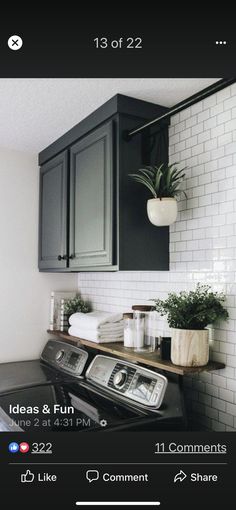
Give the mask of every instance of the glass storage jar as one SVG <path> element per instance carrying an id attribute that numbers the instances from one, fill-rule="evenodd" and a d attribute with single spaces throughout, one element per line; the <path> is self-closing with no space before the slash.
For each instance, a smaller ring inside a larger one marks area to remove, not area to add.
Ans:
<path id="1" fill-rule="evenodd" d="M 124 326 L 124 347 L 129 348 L 134 348 L 134 320 L 133 313 L 125 313 L 123 314 Z"/>
<path id="2" fill-rule="evenodd" d="M 137 352 L 153 352 L 156 347 L 156 338 L 153 326 L 153 322 L 155 318 L 156 314 L 154 307 L 147 305 L 133 305 L 132 309 L 134 313 L 134 350 Z"/>

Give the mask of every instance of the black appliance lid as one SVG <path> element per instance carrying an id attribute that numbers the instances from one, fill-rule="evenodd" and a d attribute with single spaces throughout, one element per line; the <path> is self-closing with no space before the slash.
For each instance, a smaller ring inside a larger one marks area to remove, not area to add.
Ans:
<path id="1" fill-rule="evenodd" d="M 142 421 L 174 420 L 180 418 L 183 412 L 179 399 L 180 395 L 178 385 L 174 383 L 170 383 L 167 394 L 160 409 L 154 412 L 129 405 L 120 401 L 114 396 L 110 396 L 83 381 L 79 382 L 73 380 L 65 382 L 50 383 L 22 389 L 0 396 L 0 431 L 2 422 L 3 431 L 6 424 L 4 417 L 8 417 L 8 423 L 13 422 L 22 429 L 31 432 L 36 430 L 47 431 L 79 431 L 108 430 L 117 426 L 121 428 Z M 13 424 L 9 427 L 8 430 L 14 430 Z"/>
<path id="2" fill-rule="evenodd" d="M 0 396 L 6 393 L 10 393 L 21 388 L 26 388 L 37 385 L 57 382 L 65 379 L 65 375 L 59 371 L 49 367 L 38 360 L 30 360 L 32 361 L 12 362 L 8 363 L 0 364 Z M 67 376 L 67 378 L 71 379 L 71 376 Z"/>
<path id="3" fill-rule="evenodd" d="M 47 431 L 52 430 L 69 430 L 86 431 L 108 426 L 112 426 L 128 420 L 136 419 L 144 414 L 136 410 L 130 409 L 118 402 L 113 402 L 112 400 L 97 394 L 92 390 L 80 387 L 79 383 L 67 382 L 65 383 L 49 384 L 26 388 L 7 394 L 0 396 L 0 421 L 4 422 L 4 416 L 8 418 L 9 429 L 16 424 L 24 430 L 43 430 Z"/>

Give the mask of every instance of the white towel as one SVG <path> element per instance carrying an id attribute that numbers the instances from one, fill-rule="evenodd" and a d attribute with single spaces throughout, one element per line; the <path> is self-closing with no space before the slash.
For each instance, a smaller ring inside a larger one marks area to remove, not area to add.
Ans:
<path id="1" fill-rule="evenodd" d="M 77 328 L 87 329 L 91 329 L 95 330 L 101 326 L 105 324 L 116 323 L 122 320 L 123 317 L 122 314 L 115 314 L 110 312 L 94 311 L 96 312 L 85 313 L 87 314 L 78 312 L 71 315 L 69 319 L 69 323 Z"/>
<path id="2" fill-rule="evenodd" d="M 106 323 L 101 325 L 96 329 L 100 332 L 103 333 L 108 332 L 108 333 L 112 332 L 123 331 L 124 327 L 124 323 L 123 318 L 122 320 L 117 322 L 111 323 Z"/>
<path id="3" fill-rule="evenodd" d="M 113 333 L 118 334 L 116 333 L 123 334 L 124 324 L 123 320 L 120 321 L 115 323 L 109 323 L 103 324 L 97 328 L 89 328 L 82 326 L 81 327 L 77 325 L 77 323 L 76 319 L 72 319 L 71 324 L 71 326 L 77 329 L 77 330 L 90 331 L 97 332 L 101 335 L 112 335 Z"/>
<path id="4" fill-rule="evenodd" d="M 72 329 L 78 333 L 81 338 L 84 338 L 84 335 L 89 336 L 92 338 L 98 338 L 96 339 L 102 338 L 100 339 L 105 338 L 112 337 L 114 338 L 123 336 L 123 329 L 122 329 L 119 331 L 111 333 L 110 332 L 106 333 L 101 332 L 97 330 L 87 329 L 77 328 L 73 326 L 71 326 Z"/>
<path id="5" fill-rule="evenodd" d="M 98 343 L 123 342 L 123 331 L 122 334 L 118 333 L 102 335 L 96 330 L 80 329 L 71 326 L 68 331 L 69 335 L 77 337 L 83 339 Z"/>

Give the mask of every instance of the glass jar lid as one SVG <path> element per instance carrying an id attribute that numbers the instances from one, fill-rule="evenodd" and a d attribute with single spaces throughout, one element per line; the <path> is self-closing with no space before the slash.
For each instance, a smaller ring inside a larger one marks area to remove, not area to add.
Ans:
<path id="1" fill-rule="evenodd" d="M 123 315 L 123 319 L 133 319 L 133 313 L 127 312 L 129 313 L 124 313 Z"/>
<path id="2" fill-rule="evenodd" d="M 136 311 L 145 312 L 149 312 L 154 310 L 155 308 L 154 306 L 150 305 L 133 305 L 132 308 L 132 310 Z"/>

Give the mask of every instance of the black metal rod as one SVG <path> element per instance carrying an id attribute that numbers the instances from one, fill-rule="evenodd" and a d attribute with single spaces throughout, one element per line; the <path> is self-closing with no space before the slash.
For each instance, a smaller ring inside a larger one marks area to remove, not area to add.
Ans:
<path id="1" fill-rule="evenodd" d="M 176 104 L 175 106 L 171 108 L 164 114 L 130 131 L 126 134 L 126 138 L 129 139 L 133 136 L 152 126 L 156 124 L 162 120 L 167 118 L 179 112 L 203 99 L 224 88 L 235 82 L 236 82 L 236 78 L 232 78 L 228 79 L 222 79 L 202 90 L 198 93 L 181 102 Z"/>

